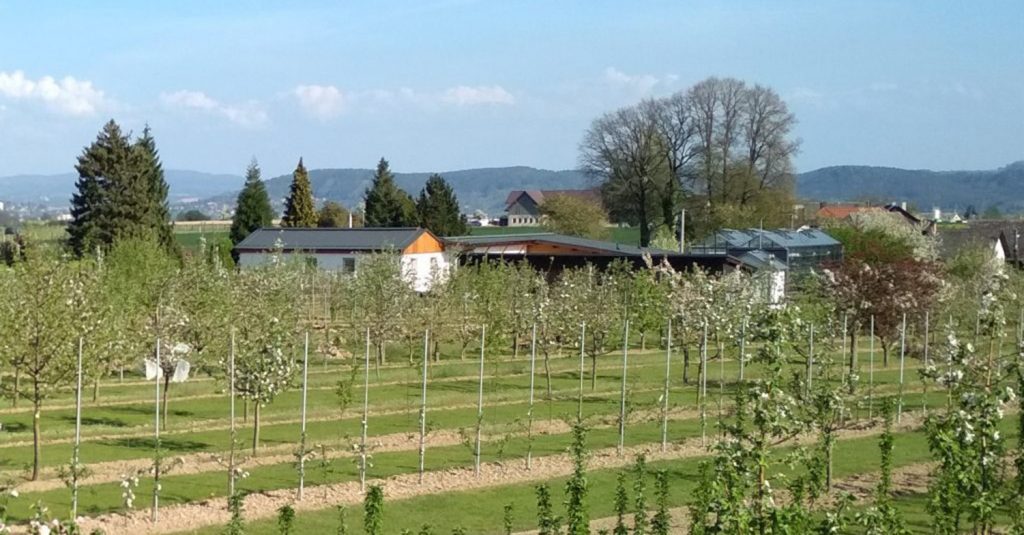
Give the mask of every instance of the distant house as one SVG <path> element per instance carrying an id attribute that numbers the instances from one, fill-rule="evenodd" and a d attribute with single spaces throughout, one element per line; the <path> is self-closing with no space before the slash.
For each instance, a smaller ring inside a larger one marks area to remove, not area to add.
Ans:
<path id="1" fill-rule="evenodd" d="M 747 253 L 756 252 L 769 254 L 792 273 L 809 271 L 826 262 L 838 261 L 842 259 L 842 244 L 820 229 L 806 228 L 798 230 L 773 230 L 751 229 L 741 230 L 723 229 L 706 238 L 704 242 L 693 247 L 694 252 L 722 251 L 730 256 L 741 258 Z"/>
<path id="2" fill-rule="evenodd" d="M 887 212 L 900 217 L 902 221 L 920 230 L 924 234 L 933 236 L 936 232 L 936 221 L 922 219 L 908 210 L 906 203 L 890 203 L 883 206 L 875 206 L 852 203 L 835 203 L 821 202 L 815 216 L 817 224 L 823 224 L 829 221 L 844 220 L 850 219 L 855 214 L 869 212 Z"/>
<path id="3" fill-rule="evenodd" d="M 505 217 L 507 226 L 538 226 L 541 221 L 541 206 L 546 198 L 562 195 L 580 198 L 601 205 L 600 191 L 596 189 L 581 189 L 579 190 L 517 190 L 510 192 L 506 199 Z"/>
<path id="4" fill-rule="evenodd" d="M 360 258 L 372 253 L 393 252 L 399 256 L 403 270 L 411 285 L 417 291 L 428 291 L 435 280 L 437 274 L 446 272 L 449 266 L 443 242 L 428 230 L 420 228 L 262 228 L 255 231 L 234 247 L 239 266 L 243 268 L 265 264 L 278 252 L 286 257 L 299 256 L 313 263 L 320 269 L 352 273 L 358 273 Z"/>
<path id="5" fill-rule="evenodd" d="M 945 259 L 951 259 L 963 252 L 974 250 L 981 250 L 991 255 L 992 260 L 1002 263 L 1006 263 L 1024 269 L 1024 222 L 1018 221 L 980 221 L 976 220 L 968 222 L 964 227 L 944 229 L 939 238 L 939 253 Z"/>

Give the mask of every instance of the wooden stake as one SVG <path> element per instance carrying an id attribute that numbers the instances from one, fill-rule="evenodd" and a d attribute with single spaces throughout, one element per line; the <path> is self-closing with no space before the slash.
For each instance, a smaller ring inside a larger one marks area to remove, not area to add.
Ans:
<path id="1" fill-rule="evenodd" d="M 232 327 L 230 334 L 229 367 L 230 423 L 230 438 L 231 442 L 230 447 L 228 464 L 229 472 L 228 476 L 229 490 L 229 500 L 235 493 L 235 484 L 236 480 L 235 467 L 236 431 L 235 421 L 236 417 L 235 410 L 235 367 L 234 363 L 235 357 L 235 332 Z"/>
<path id="2" fill-rule="evenodd" d="M 158 522 L 159 493 L 160 489 L 160 422 L 160 384 L 162 371 L 161 362 L 161 343 L 159 337 L 156 342 L 156 349 L 155 358 L 156 366 L 155 389 L 155 420 L 154 435 L 155 439 L 154 444 L 155 448 L 154 471 L 154 482 L 151 518 L 153 523 Z"/>
<path id="3" fill-rule="evenodd" d="M 583 322 L 581 326 L 580 349 L 579 385 L 577 421 L 582 423 L 583 401 L 584 375 L 585 338 L 586 332 L 586 322 Z"/>
<path id="4" fill-rule="evenodd" d="M 534 402 L 535 372 L 536 357 L 537 327 L 535 322 L 532 327 L 531 353 L 530 368 L 530 378 L 529 399 L 527 419 L 527 440 L 528 446 L 526 460 L 526 467 L 529 471 L 532 467 L 532 430 Z"/>
<path id="5" fill-rule="evenodd" d="M 365 486 L 367 467 L 367 446 L 366 446 L 368 426 L 368 392 L 369 370 L 370 346 L 370 331 L 368 326 L 365 333 L 364 379 L 364 399 L 363 412 L 361 424 L 360 461 L 360 488 L 361 492 L 365 492 Z"/>
<path id="6" fill-rule="evenodd" d="M 903 404 L 904 378 L 906 339 L 906 314 L 904 313 L 902 318 L 900 355 L 899 372 L 899 386 L 897 408 L 897 423 L 900 423 L 902 414 Z"/>
<path id="7" fill-rule="evenodd" d="M 484 370 L 485 340 L 486 326 L 482 324 L 481 329 L 480 354 L 479 378 L 478 397 L 478 409 L 474 458 L 474 474 L 479 477 L 480 469 L 481 445 L 481 433 L 483 414 L 483 388 Z"/>
<path id="8" fill-rule="evenodd" d="M 668 438 L 668 421 L 669 401 L 670 379 L 670 369 L 672 345 L 672 322 L 670 317 L 667 323 L 667 341 L 665 367 L 665 373 L 662 406 L 662 451 L 667 450 Z"/>
<path id="9" fill-rule="evenodd" d="M 617 450 L 619 456 L 621 457 L 624 453 L 625 420 L 626 416 L 626 390 L 628 362 L 628 352 L 629 330 L 630 323 L 627 319 L 624 325 L 623 348 L 623 363 L 620 396 L 619 440 Z"/>
<path id="10" fill-rule="evenodd" d="M 425 446 L 426 424 L 427 402 L 427 382 L 428 370 L 429 348 L 429 328 L 424 332 L 424 341 L 422 371 L 421 401 L 420 414 L 419 461 L 419 474 L 418 481 L 422 485 L 425 469 Z"/>
<path id="11" fill-rule="evenodd" d="M 870 319 L 870 338 L 869 343 L 870 347 L 869 354 L 869 392 L 868 396 L 869 406 L 869 419 L 873 417 L 873 384 L 874 362 L 875 351 L 874 348 L 875 343 L 874 330 L 874 316 L 872 315 Z"/>
<path id="12" fill-rule="evenodd" d="M 78 340 L 77 364 L 76 401 L 75 437 L 73 450 L 71 472 L 72 493 L 71 516 L 70 520 L 75 523 L 77 518 L 78 498 L 78 471 L 81 436 L 82 378 L 82 363 L 83 341 L 80 336 Z"/>
<path id="13" fill-rule="evenodd" d="M 299 460 L 299 483 L 297 491 L 297 500 L 302 501 L 304 492 L 304 484 L 306 449 L 306 427 L 307 405 L 308 382 L 309 334 L 307 330 L 304 337 L 304 352 L 302 376 L 301 415 L 301 420 Z"/>

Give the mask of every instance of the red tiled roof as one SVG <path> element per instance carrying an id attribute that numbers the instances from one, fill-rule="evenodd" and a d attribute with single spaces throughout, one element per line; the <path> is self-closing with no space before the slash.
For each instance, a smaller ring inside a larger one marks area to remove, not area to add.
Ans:
<path id="1" fill-rule="evenodd" d="M 860 205 L 840 204 L 830 204 L 819 208 L 816 214 L 817 218 L 834 219 L 844 219 L 857 212 L 870 211 L 878 210 L 878 208 Z"/>

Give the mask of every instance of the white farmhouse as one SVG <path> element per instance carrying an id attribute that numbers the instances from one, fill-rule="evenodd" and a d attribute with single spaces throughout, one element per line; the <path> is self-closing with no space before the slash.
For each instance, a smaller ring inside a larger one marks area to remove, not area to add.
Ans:
<path id="1" fill-rule="evenodd" d="M 266 264 L 277 251 L 286 257 L 298 255 L 313 263 L 320 269 L 354 273 L 358 272 L 359 259 L 373 253 L 392 252 L 399 255 L 403 271 L 416 291 L 428 291 L 437 277 L 447 272 L 449 263 L 444 251 L 444 244 L 428 230 L 420 228 L 261 228 L 252 233 L 234 247 L 241 268 Z"/>

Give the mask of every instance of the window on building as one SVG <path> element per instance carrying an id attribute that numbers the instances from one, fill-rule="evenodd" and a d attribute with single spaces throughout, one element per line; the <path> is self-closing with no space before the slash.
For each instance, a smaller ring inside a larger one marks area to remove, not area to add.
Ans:
<path id="1" fill-rule="evenodd" d="M 353 257 L 347 257 L 342 259 L 342 273 L 354 273 L 356 268 L 356 259 Z"/>

